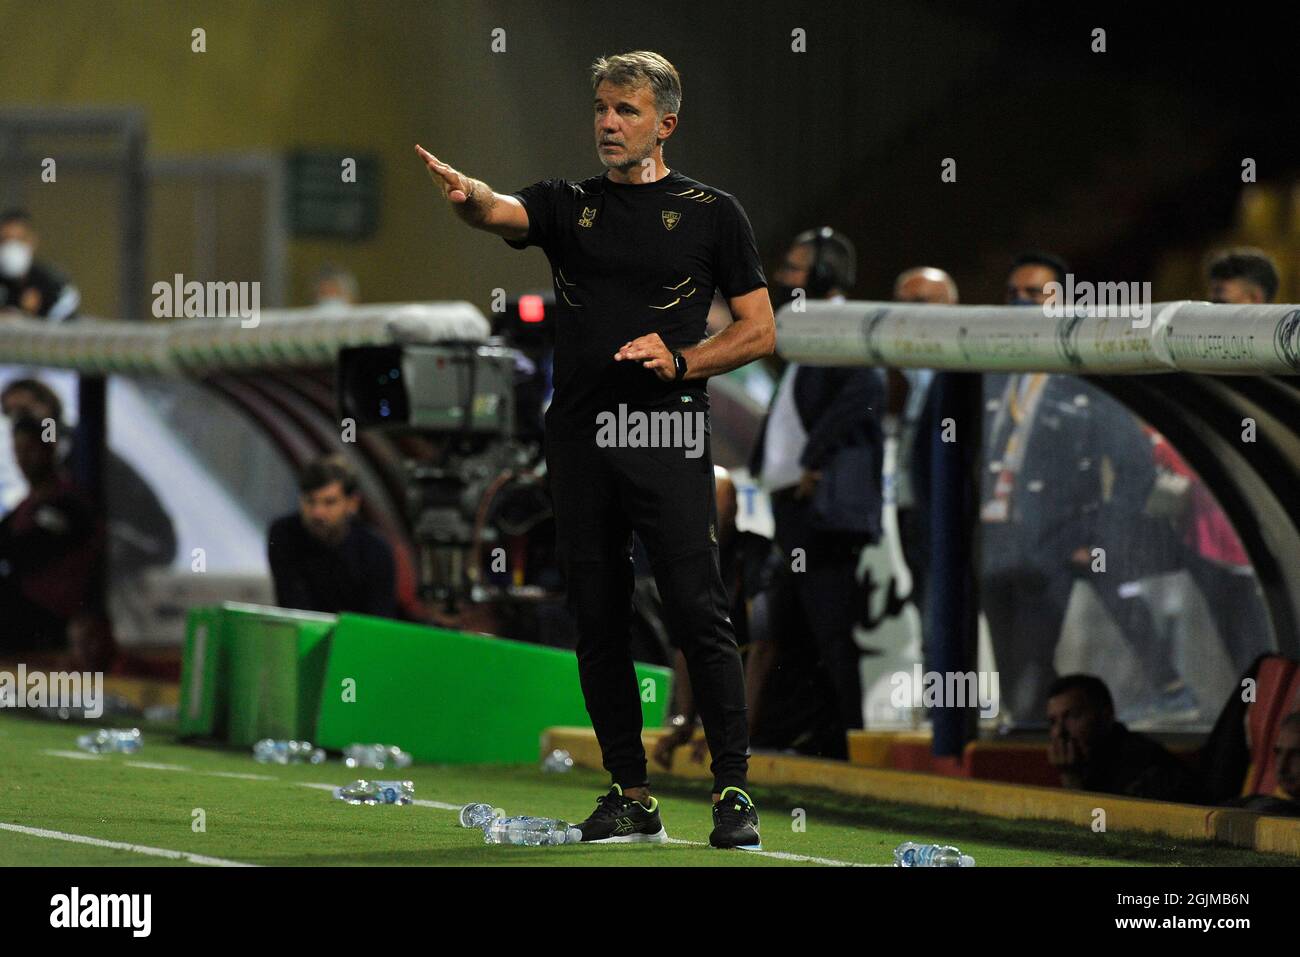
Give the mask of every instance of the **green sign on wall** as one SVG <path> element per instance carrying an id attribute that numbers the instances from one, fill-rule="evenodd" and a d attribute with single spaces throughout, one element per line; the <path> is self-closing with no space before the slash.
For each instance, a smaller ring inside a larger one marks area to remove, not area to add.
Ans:
<path id="1" fill-rule="evenodd" d="M 377 155 L 340 149 L 335 151 L 301 150 L 290 154 L 287 160 L 289 216 L 290 227 L 294 237 L 331 238 L 353 240 L 367 239 L 376 232 L 379 222 L 380 190 L 380 165 Z"/>

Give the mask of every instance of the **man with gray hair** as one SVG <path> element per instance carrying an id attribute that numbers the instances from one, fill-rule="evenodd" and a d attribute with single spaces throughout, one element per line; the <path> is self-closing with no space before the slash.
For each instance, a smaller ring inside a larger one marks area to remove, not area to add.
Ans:
<path id="1" fill-rule="evenodd" d="M 632 588 L 631 536 L 634 529 L 650 556 L 669 628 L 681 643 L 713 761 L 713 847 L 759 849 L 758 817 L 746 788 L 748 737 L 743 671 L 720 568 L 713 468 L 707 435 L 707 380 L 774 351 L 775 326 L 755 237 L 744 210 L 734 196 L 665 167 L 662 146 L 677 128 L 682 86 L 674 66 L 657 53 L 639 51 L 596 60 L 592 66 L 593 132 L 604 174 L 577 181 L 548 179 L 502 195 L 416 146 L 441 194 L 465 223 L 501 236 L 512 248 L 542 247 L 552 268 L 557 310 L 553 400 L 546 413 L 545 452 L 556 523 L 557 550 L 578 632 L 577 657 L 584 697 L 613 786 L 579 828 L 584 842 L 664 842 L 668 838 L 649 788 L 639 689 L 629 648 Z M 702 456 L 669 445 L 598 441 L 598 421 L 622 410 L 695 416 L 706 436 Z M 715 290 L 722 291 L 735 322 L 706 340 L 706 317 Z"/>

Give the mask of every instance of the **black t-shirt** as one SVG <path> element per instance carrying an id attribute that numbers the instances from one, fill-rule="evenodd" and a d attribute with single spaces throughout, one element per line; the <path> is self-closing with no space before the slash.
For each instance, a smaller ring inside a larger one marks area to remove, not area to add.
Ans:
<path id="1" fill-rule="evenodd" d="M 505 240 L 512 248 L 542 247 L 551 263 L 557 310 L 553 401 L 547 413 L 548 426 L 559 426 L 568 435 L 594 435 L 597 412 L 677 404 L 684 395 L 707 406 L 706 379 L 667 383 L 635 361 L 615 361 L 613 356 L 624 343 L 655 331 L 670 349 L 685 349 L 706 337 L 706 317 L 716 288 L 727 300 L 767 285 L 753 232 L 742 206 L 731 195 L 672 171 L 660 180 L 643 184 L 618 184 L 601 175 L 578 182 L 555 179 L 541 181 L 514 193 L 528 211 L 529 233 L 523 240 Z"/>
<path id="2" fill-rule="evenodd" d="M 351 612 L 387 617 L 397 617 L 394 560 L 388 543 L 377 534 L 355 520 L 340 545 L 332 546 L 320 541 L 307 530 L 298 513 L 279 518 L 271 525 L 268 536 L 268 555 L 275 587 L 277 605 L 286 608 L 330 613 Z"/>

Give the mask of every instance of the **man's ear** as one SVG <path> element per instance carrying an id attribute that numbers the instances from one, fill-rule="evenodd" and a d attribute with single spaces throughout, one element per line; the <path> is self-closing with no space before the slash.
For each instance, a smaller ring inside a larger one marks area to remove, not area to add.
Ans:
<path id="1" fill-rule="evenodd" d="M 347 496 L 347 511 L 349 516 L 355 516 L 359 511 L 361 503 L 361 497 L 359 491 Z"/>
<path id="2" fill-rule="evenodd" d="M 661 142 L 669 138 L 675 129 L 678 119 L 677 114 L 673 113 L 663 115 L 659 122 L 657 130 L 657 137 Z"/>

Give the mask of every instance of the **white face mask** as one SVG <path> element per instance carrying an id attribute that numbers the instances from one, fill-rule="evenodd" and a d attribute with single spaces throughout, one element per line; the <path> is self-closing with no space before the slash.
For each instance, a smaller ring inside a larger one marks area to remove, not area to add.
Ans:
<path id="1" fill-rule="evenodd" d="M 32 246 L 20 240 L 8 240 L 0 244 L 0 274 L 9 279 L 17 279 L 26 275 L 31 266 L 33 253 Z"/>

